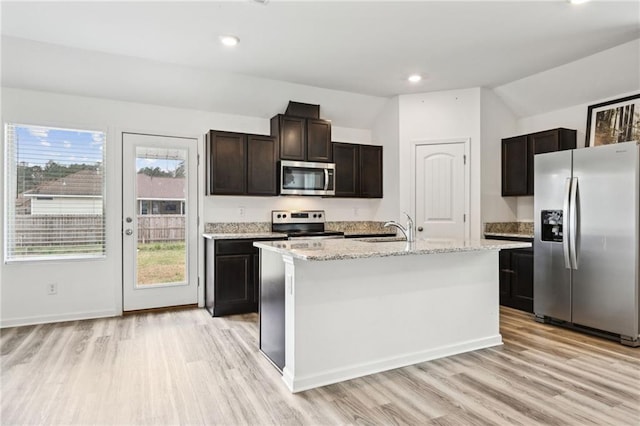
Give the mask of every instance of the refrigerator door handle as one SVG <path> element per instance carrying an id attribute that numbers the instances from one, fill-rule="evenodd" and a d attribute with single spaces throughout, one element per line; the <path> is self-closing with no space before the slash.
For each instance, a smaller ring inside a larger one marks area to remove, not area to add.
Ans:
<path id="1" fill-rule="evenodd" d="M 565 187 L 564 198 L 563 213 L 563 228 L 564 228 L 562 241 L 564 257 L 565 265 L 565 269 L 571 269 L 570 256 L 569 250 L 570 250 L 569 244 L 570 234 L 569 221 L 570 199 L 572 178 L 566 178 Z"/>
<path id="2" fill-rule="evenodd" d="M 577 270 L 578 268 L 577 243 L 578 205 L 578 178 L 572 178 L 570 198 L 570 209 L 569 216 L 570 214 L 569 229 L 569 248 L 571 264 L 572 269 Z"/>

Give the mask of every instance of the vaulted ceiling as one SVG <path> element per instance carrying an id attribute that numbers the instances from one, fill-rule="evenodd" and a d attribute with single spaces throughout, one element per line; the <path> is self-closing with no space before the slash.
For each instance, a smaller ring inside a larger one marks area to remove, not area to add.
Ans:
<path id="1" fill-rule="evenodd" d="M 229 74 L 280 81 L 377 97 L 387 97 L 399 94 L 476 87 L 497 87 L 640 38 L 640 1 L 597 1 L 575 6 L 565 1 L 351 1 L 237 1 L 165 2 L 2 2 L 2 35 L 9 38 L 132 58 L 139 58 L 214 73 Z M 217 38 L 224 33 L 240 37 L 240 44 L 233 49 L 222 46 Z M 425 78 L 415 85 L 406 80 L 411 73 L 419 73 Z"/>

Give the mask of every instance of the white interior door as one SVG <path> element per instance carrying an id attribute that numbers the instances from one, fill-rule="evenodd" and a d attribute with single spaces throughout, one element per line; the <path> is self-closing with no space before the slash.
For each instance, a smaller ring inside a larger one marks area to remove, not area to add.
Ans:
<path id="1" fill-rule="evenodd" d="M 468 238 L 468 228 L 465 223 L 468 216 L 466 198 L 466 184 L 467 168 L 465 152 L 465 141 L 452 143 L 419 144 L 415 146 L 415 210 L 417 233 L 417 238 L 456 238 L 461 239 Z"/>
<path id="2" fill-rule="evenodd" d="M 123 133 L 123 148 L 123 310 L 127 311 L 197 303 L 197 139 L 180 138 L 129 133 Z"/>

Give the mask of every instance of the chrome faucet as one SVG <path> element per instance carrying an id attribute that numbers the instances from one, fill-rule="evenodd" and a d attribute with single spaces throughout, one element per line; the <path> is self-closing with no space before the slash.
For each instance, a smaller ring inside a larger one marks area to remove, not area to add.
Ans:
<path id="1" fill-rule="evenodd" d="M 385 223 L 383 227 L 388 227 L 390 226 L 395 227 L 401 231 L 405 237 L 407 242 L 415 242 L 415 227 L 414 222 L 410 216 L 410 215 L 405 212 L 403 212 L 407 217 L 408 221 L 406 227 L 402 226 L 402 225 L 395 221 L 390 221 Z"/>

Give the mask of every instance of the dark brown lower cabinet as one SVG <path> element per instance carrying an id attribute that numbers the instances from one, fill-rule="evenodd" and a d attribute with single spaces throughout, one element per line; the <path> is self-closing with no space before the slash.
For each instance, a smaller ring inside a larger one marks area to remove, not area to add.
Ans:
<path id="1" fill-rule="evenodd" d="M 533 248 L 525 248 L 523 249 L 517 249 L 501 250 L 499 254 L 499 292 L 500 304 L 506 306 L 529 312 L 533 312 Z"/>
<path id="2" fill-rule="evenodd" d="M 253 246 L 253 241 L 271 240 L 275 239 L 225 239 L 221 240 L 205 239 L 205 306 L 212 316 L 220 316 L 246 313 L 258 311 L 259 277 L 259 269 L 260 261 L 259 250 Z"/>

